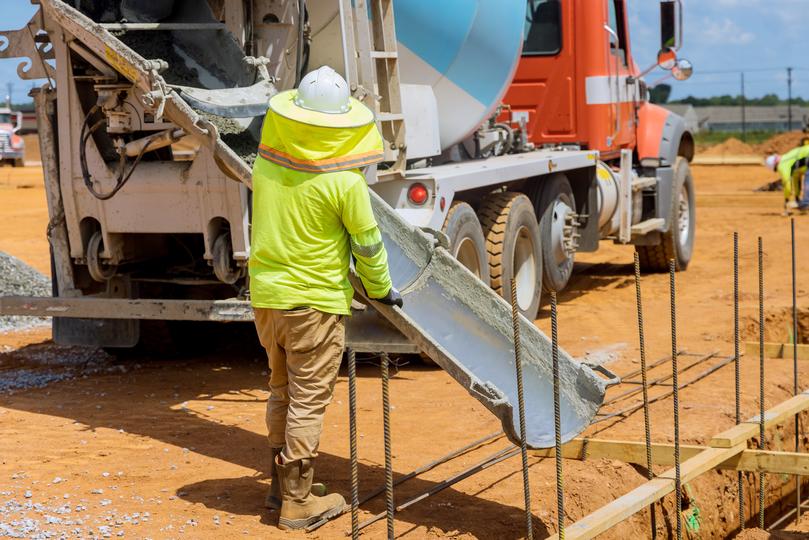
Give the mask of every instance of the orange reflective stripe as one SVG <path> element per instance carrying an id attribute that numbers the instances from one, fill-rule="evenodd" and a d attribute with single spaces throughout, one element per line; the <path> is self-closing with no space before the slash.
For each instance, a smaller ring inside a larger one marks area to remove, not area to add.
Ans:
<path id="1" fill-rule="evenodd" d="M 294 157 L 288 154 L 261 144 L 258 150 L 259 156 L 278 165 L 295 170 L 314 173 L 325 172 L 335 172 L 363 167 L 383 160 L 383 151 L 375 150 L 364 153 L 320 160 L 308 160 Z"/>

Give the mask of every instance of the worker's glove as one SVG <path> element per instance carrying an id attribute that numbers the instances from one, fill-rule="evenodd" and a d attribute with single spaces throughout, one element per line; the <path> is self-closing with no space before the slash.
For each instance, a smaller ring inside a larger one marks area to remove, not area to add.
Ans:
<path id="1" fill-rule="evenodd" d="M 383 297 L 376 300 L 390 306 L 397 306 L 402 309 L 403 305 L 403 300 L 401 295 L 395 287 L 391 287 L 387 294 Z"/>

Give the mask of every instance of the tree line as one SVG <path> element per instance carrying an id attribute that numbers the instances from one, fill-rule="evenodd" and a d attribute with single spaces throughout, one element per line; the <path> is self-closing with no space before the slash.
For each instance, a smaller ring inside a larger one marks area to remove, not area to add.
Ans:
<path id="1" fill-rule="evenodd" d="M 741 106 L 743 102 L 742 95 L 731 95 L 727 94 L 718 96 L 706 97 L 697 97 L 689 95 L 688 97 L 677 100 L 668 100 L 671 93 L 671 85 L 661 84 L 650 89 L 650 99 L 652 103 L 665 104 L 682 104 L 691 105 L 695 107 L 718 106 Z M 751 107 L 762 106 L 770 106 L 787 105 L 788 101 L 773 93 L 756 98 L 744 97 L 744 104 Z M 795 106 L 804 106 L 809 105 L 809 101 L 799 97 L 794 97 L 791 103 Z"/>

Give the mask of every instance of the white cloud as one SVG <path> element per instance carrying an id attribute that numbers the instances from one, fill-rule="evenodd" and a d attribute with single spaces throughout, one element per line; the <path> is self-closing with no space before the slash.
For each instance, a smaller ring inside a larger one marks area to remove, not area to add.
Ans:
<path id="1" fill-rule="evenodd" d="M 703 18 L 700 30 L 694 33 L 698 40 L 706 44 L 720 44 L 743 45 L 751 43 L 757 37 L 752 32 L 746 31 L 729 18 L 725 18 L 721 20 L 710 18 Z M 730 2 L 738 0 L 722 0 Z"/>

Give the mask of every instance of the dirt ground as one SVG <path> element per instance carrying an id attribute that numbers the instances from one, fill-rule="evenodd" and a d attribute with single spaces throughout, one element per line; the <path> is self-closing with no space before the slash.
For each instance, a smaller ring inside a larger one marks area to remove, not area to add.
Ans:
<path id="1" fill-rule="evenodd" d="M 350 519 L 346 515 L 311 534 L 283 534 L 275 528 L 276 516 L 261 507 L 267 484 L 268 457 L 264 419 L 267 367 L 247 328 L 213 346 L 170 358 L 147 355 L 109 358 L 107 369 L 35 389 L 0 393 L 0 521 L 39 531 L 78 531 L 82 535 L 164 538 L 343 538 Z M 696 249 L 690 268 L 677 276 L 678 346 L 693 353 L 732 354 L 732 232 L 740 232 L 743 340 L 757 337 L 756 237 L 764 237 L 766 298 L 772 339 L 786 337 L 788 319 L 781 315 L 790 304 L 789 220 L 780 214 L 782 201 L 779 193 L 752 193 L 773 175 L 760 167 L 699 167 L 694 170 L 697 188 L 698 226 Z M 559 331 L 561 345 L 575 356 L 604 360 L 619 375 L 639 366 L 631 249 L 604 243 L 598 253 L 580 255 L 570 287 L 560 296 Z M 399 367 L 391 383 L 394 467 L 396 477 L 500 428 L 498 422 L 444 372 L 413 362 Z M 523 538 L 522 485 L 518 458 L 509 459 L 397 514 L 396 534 L 405 538 Z M 38 169 L 0 169 L 0 247 L 47 274 L 46 211 Z M 567 524 L 575 521 L 644 482 L 645 471 L 620 462 L 599 460 L 564 462 Z M 681 393 L 681 432 L 684 443 L 700 444 L 734 423 L 733 368 L 729 365 Z M 737 534 L 736 473 L 711 472 L 689 484 L 689 515 L 700 515 L 690 530 L 692 538 L 726 538 Z M 383 483 L 381 393 L 376 362 L 367 359 L 359 367 L 359 442 L 361 493 L 369 492 Z M 343 371 L 328 413 L 315 475 L 333 491 L 349 493 L 347 381 Z M 23 369 L 72 369 L 76 366 L 52 366 L 42 359 L 60 355 L 44 328 L 0 336 L 0 375 Z M 648 357 L 655 360 L 670 352 L 668 275 L 648 275 L 643 279 Z M 535 538 L 556 532 L 554 461 L 529 458 Z M 509 444 L 501 438 L 396 488 L 397 501 L 404 501 Z M 792 394 L 792 368 L 790 360 L 770 359 L 766 366 L 766 406 L 773 406 Z M 603 438 L 643 440 L 643 415 L 637 412 L 624 421 L 595 423 L 586 434 Z M 809 309 L 809 258 L 803 254 L 809 235 L 809 216 L 797 216 L 799 305 Z M 745 418 L 758 410 L 758 358 L 742 358 L 742 405 Z M 793 500 L 791 478 L 768 477 L 768 523 L 786 511 Z M 672 441 L 672 403 L 666 398 L 652 406 L 652 436 L 655 441 Z M 644 538 L 650 535 L 646 510 L 608 531 L 602 538 Z M 659 533 L 665 538 L 674 528 L 674 501 L 670 495 L 657 509 Z M 787 426 L 768 432 L 767 448 L 792 450 L 793 433 Z M 757 510 L 756 477 L 746 475 L 746 508 L 753 527 Z M 385 509 L 379 497 L 363 506 L 361 520 Z M 368 538 L 384 537 L 386 525 L 383 520 L 367 528 Z M 718 363 L 718 357 L 681 375 L 681 382 Z M 801 362 L 801 387 L 809 387 L 809 362 Z M 536 325 L 549 333 L 550 321 L 545 307 Z M 653 370 L 652 377 L 670 373 L 669 363 Z M 809 520 L 791 528 L 809 532 Z M 693 363 L 699 356 L 685 356 L 682 363 Z M 606 410 L 635 403 L 634 398 Z M 789 539 L 808 535 L 791 531 Z"/>

